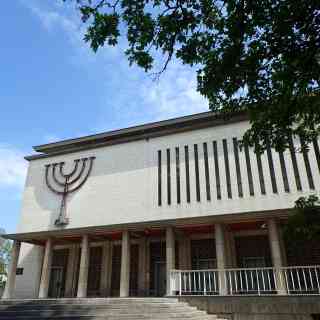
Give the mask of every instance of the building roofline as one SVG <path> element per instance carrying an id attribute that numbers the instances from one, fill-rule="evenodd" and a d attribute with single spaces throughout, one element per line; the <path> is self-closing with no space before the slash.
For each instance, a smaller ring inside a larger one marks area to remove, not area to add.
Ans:
<path id="1" fill-rule="evenodd" d="M 241 112 L 230 114 L 226 114 L 222 113 L 218 114 L 210 111 L 161 121 L 149 123 L 117 130 L 110 131 L 71 139 L 64 140 L 52 143 L 34 146 L 33 149 L 42 154 L 37 154 L 25 157 L 25 159 L 29 161 L 41 158 L 45 158 L 58 155 L 105 146 L 108 145 L 117 144 L 161 136 L 186 131 L 242 121 L 248 120 L 247 113 Z"/>

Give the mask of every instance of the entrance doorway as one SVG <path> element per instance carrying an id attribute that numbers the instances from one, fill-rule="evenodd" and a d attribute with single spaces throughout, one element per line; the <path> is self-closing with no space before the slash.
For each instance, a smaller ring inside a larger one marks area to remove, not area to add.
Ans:
<path id="1" fill-rule="evenodd" d="M 54 250 L 53 253 L 51 269 L 50 278 L 49 289 L 48 296 L 51 298 L 59 298 L 64 297 L 65 291 L 66 273 L 69 254 L 69 250 L 67 249 L 60 249 L 58 250 Z"/>
<path id="2" fill-rule="evenodd" d="M 64 272 L 63 267 L 56 266 L 51 268 L 51 274 L 49 292 L 49 297 L 54 298 L 59 298 L 63 297 L 63 284 Z"/>
<path id="3" fill-rule="evenodd" d="M 102 247 L 91 247 L 90 250 L 89 268 L 88 273 L 88 278 L 87 295 L 90 297 L 97 297 L 101 295 L 100 290 L 101 275 L 102 255 Z"/>
<path id="4" fill-rule="evenodd" d="M 150 296 L 164 296 L 166 293 L 166 250 L 165 241 L 159 241 L 155 242 L 151 242 L 150 245 L 150 293 L 149 291 Z"/>
<path id="5" fill-rule="evenodd" d="M 155 295 L 158 296 L 164 296 L 166 293 L 166 262 L 164 261 L 156 261 L 155 264 Z"/>

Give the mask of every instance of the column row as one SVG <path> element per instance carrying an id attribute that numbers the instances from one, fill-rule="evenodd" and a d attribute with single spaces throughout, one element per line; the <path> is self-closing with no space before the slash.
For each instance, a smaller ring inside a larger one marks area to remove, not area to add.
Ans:
<path id="1" fill-rule="evenodd" d="M 120 297 L 128 297 L 130 286 L 130 264 L 131 258 L 130 247 L 130 232 L 126 229 L 122 234 L 121 257 L 120 284 Z M 81 245 L 81 252 L 77 291 L 77 297 L 82 298 L 87 296 L 90 250 L 89 235 L 83 235 Z M 226 241 L 227 233 L 223 224 L 215 224 L 215 245 L 217 265 L 217 269 L 222 271 L 228 267 L 230 258 L 229 247 L 228 241 Z M 174 227 L 166 227 L 166 295 L 172 295 L 170 281 L 170 272 L 175 269 L 176 264 L 175 239 Z M 46 242 L 40 283 L 39 292 L 39 298 L 47 298 L 49 289 L 52 262 L 53 246 L 52 239 L 48 238 Z M 272 260 L 274 267 L 279 268 L 283 266 L 280 242 L 280 238 L 275 220 L 272 219 L 267 222 L 269 233 L 269 237 Z M 15 278 L 20 248 L 20 242 L 14 241 L 7 282 L 3 298 L 12 298 L 15 286 Z M 107 247 L 103 248 L 104 256 L 101 275 L 101 279 L 102 283 L 107 282 L 110 277 L 106 261 L 106 257 L 110 263 L 112 258 L 110 255 L 106 256 L 109 251 Z M 139 273 L 146 274 L 145 265 L 145 254 L 139 254 Z M 227 289 L 222 283 L 219 290 L 221 295 L 226 295 Z M 145 248 L 145 243 L 140 242 L 141 249 Z M 144 277 L 139 277 L 139 281 L 146 281 Z M 105 292 L 104 297 L 110 293 Z M 139 287 L 145 287 L 142 283 Z M 74 257 L 71 262 L 75 263 Z M 71 263 L 70 268 L 74 269 Z M 144 253 L 144 249 L 139 252 Z M 184 250 L 179 250 L 182 254 Z"/>

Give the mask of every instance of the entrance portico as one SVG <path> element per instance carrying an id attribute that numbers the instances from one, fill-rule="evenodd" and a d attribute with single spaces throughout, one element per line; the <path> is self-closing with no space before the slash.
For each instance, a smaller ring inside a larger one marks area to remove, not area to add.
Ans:
<path id="1" fill-rule="evenodd" d="M 238 268 L 242 270 L 253 268 L 275 268 L 279 270 L 284 267 L 284 251 L 279 226 L 284 220 L 277 219 L 271 216 L 253 220 L 242 219 L 230 221 L 219 218 L 217 223 L 201 223 L 189 221 L 181 223 L 162 225 L 139 226 L 109 230 L 103 227 L 93 230 L 73 230 L 50 232 L 39 234 L 17 235 L 13 246 L 12 259 L 4 298 L 14 298 L 13 291 L 16 278 L 20 242 L 30 242 L 45 248 L 44 252 L 38 297 L 42 298 L 53 297 L 85 297 L 96 296 L 100 297 L 111 296 L 127 297 L 132 296 L 159 296 L 166 295 L 171 296 L 177 294 L 177 278 L 172 274 L 177 270 L 185 272 L 184 278 L 190 270 L 193 277 L 202 274 L 196 274 L 197 270 L 215 270 L 212 274 L 220 278 L 215 294 L 228 295 L 230 290 L 230 285 L 225 272 Z M 283 285 L 277 288 L 277 294 L 287 294 Z M 282 282 L 286 279 L 280 278 Z"/>

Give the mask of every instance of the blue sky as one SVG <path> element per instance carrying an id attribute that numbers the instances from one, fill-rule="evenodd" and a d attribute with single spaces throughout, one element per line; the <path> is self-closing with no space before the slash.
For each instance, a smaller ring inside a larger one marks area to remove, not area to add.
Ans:
<path id="1" fill-rule="evenodd" d="M 0 100 L 1 112 L 0 151 L 0 228 L 4 228 L 8 232 L 14 232 L 19 218 L 22 194 L 27 165 L 22 156 L 32 153 L 32 146 L 53 141 L 90 134 L 207 110 L 207 103 L 196 91 L 196 75 L 194 71 L 175 62 L 170 65 L 166 73 L 155 83 L 151 77 L 136 67 L 129 67 L 126 59 L 122 52 L 124 45 L 114 48 L 104 48 L 95 55 L 82 40 L 84 28 L 73 4 L 66 5 L 60 0 L 15 0 L 2 3 L 2 16 L 0 20 L 1 38 Z"/>

